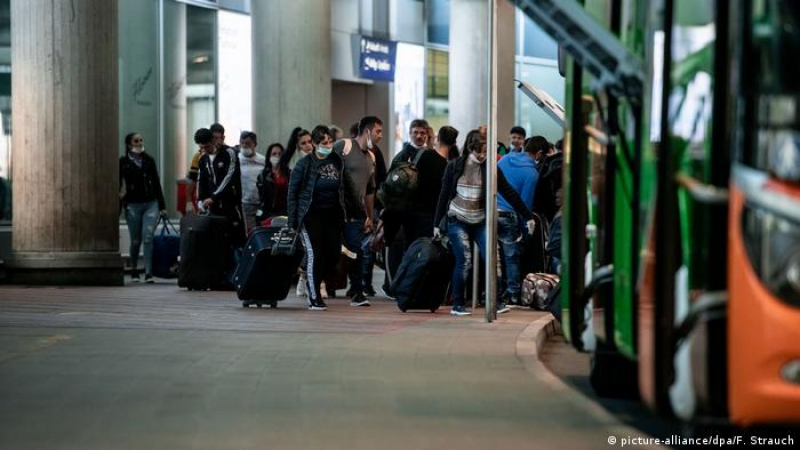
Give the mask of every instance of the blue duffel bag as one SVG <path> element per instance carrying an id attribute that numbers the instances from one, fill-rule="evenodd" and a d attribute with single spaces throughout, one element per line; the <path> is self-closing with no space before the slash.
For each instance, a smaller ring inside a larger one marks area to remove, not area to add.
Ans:
<path id="1" fill-rule="evenodd" d="M 152 266 L 153 276 L 160 278 L 178 278 L 180 247 L 180 234 L 166 217 L 162 219 L 163 223 L 160 234 L 153 237 Z"/>

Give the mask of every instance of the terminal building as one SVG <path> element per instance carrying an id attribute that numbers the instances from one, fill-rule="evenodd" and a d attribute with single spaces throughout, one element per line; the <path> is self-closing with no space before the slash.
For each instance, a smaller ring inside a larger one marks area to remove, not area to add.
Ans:
<path id="1" fill-rule="evenodd" d="M 293 127 L 311 128 L 317 124 L 335 124 L 345 130 L 366 113 L 382 117 L 389 131 L 380 147 L 389 159 L 407 139 L 409 121 L 424 116 L 434 128 L 449 124 L 464 132 L 487 121 L 488 7 L 484 0 L 297 0 L 290 2 L 259 0 L 99 0 L 63 2 L 0 0 L 0 256 L 8 273 L 26 274 L 20 282 L 121 282 L 120 239 L 128 239 L 118 215 L 116 177 L 118 157 L 124 153 L 123 137 L 133 130 L 144 135 L 146 151 L 156 159 L 170 214 L 176 215 L 177 182 L 185 178 L 195 147 L 191 139 L 194 130 L 218 121 L 225 126 L 229 145 L 237 144 L 240 130 L 256 131 L 263 151 L 270 142 L 286 142 Z M 523 125 L 530 135 L 542 134 L 553 142 L 561 137 L 561 128 L 516 89 L 516 80 L 526 81 L 550 93 L 556 101 L 563 102 L 564 80 L 558 71 L 556 43 L 510 1 L 498 2 L 498 121 L 501 141 L 513 125 Z"/>

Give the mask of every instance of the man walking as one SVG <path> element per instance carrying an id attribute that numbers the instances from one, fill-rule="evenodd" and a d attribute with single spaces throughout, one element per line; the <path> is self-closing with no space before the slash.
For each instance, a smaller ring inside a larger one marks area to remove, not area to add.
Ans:
<path id="1" fill-rule="evenodd" d="M 375 159 L 370 150 L 382 140 L 383 126 L 382 120 L 374 116 L 366 116 L 359 121 L 358 136 L 354 139 L 347 139 L 340 141 L 334 146 L 334 150 L 342 155 L 344 159 L 348 182 L 352 183 L 352 192 L 357 193 L 357 199 L 353 200 L 347 198 L 345 206 L 347 219 L 344 230 L 345 246 L 357 256 L 354 263 L 350 265 L 349 274 L 352 296 L 350 306 L 372 306 L 364 294 L 364 274 L 365 270 L 363 246 L 366 234 L 371 232 L 373 228 L 373 223 L 376 186 L 375 179 L 376 168 Z"/>

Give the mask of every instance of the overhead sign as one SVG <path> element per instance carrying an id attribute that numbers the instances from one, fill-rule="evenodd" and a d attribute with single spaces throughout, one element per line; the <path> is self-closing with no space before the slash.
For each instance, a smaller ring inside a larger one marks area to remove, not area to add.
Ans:
<path id="1" fill-rule="evenodd" d="M 394 81 L 397 49 L 397 42 L 363 36 L 360 37 L 360 43 L 359 76 L 363 78 L 382 81 Z"/>

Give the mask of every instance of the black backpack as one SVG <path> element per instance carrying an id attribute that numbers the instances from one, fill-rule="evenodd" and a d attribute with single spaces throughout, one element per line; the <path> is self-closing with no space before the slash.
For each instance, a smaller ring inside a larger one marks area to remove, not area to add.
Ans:
<path id="1" fill-rule="evenodd" d="M 564 153 L 560 152 L 547 157 L 539 168 L 540 174 L 536 189 L 534 196 L 534 211 L 544 216 L 548 223 L 552 221 L 559 209 L 556 203 L 556 195 L 558 191 L 562 186 L 563 154 Z"/>
<path id="2" fill-rule="evenodd" d="M 410 162 L 404 162 L 396 164 L 387 175 L 386 179 L 381 186 L 377 194 L 378 198 L 382 203 L 387 211 L 405 212 L 413 210 L 419 183 L 419 176 L 417 165 L 421 157 L 427 150 L 420 149 L 417 153 L 414 159 Z"/>

